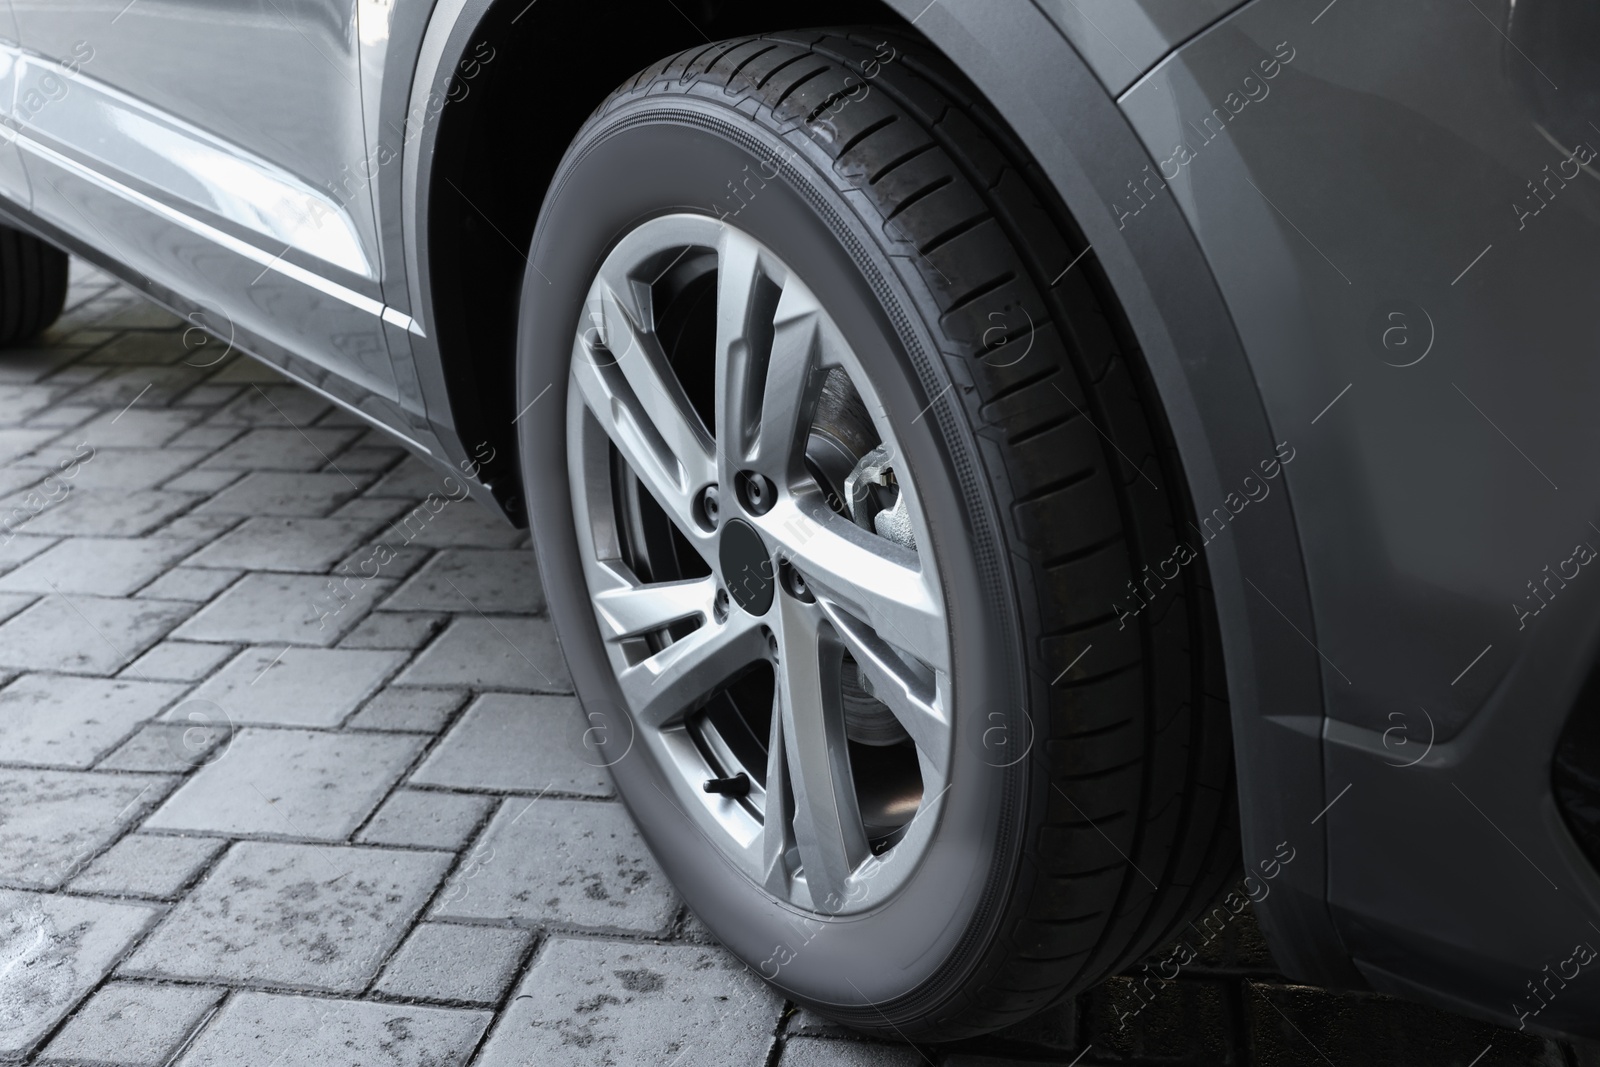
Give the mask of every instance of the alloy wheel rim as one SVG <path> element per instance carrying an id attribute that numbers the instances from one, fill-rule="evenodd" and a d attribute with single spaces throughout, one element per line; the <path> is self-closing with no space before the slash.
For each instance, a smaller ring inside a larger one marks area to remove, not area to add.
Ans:
<path id="1" fill-rule="evenodd" d="M 654 761 L 665 795 L 719 852 L 770 898 L 812 913 L 837 916 L 868 910 L 894 896 L 932 840 L 952 761 L 951 658 L 945 603 L 915 481 L 863 365 L 812 291 L 769 249 L 739 228 L 705 216 L 674 213 L 642 224 L 617 243 L 593 279 L 573 345 L 567 418 L 568 465 L 581 560 L 601 636 L 633 732 L 626 756 Z"/>

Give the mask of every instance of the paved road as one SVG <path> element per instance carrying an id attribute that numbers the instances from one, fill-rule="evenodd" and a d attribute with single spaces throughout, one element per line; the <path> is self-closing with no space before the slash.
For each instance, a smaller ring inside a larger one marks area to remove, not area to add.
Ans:
<path id="1" fill-rule="evenodd" d="M 35 348 L 0 354 L 0 1062 L 258 1067 L 655 1065 L 769 1067 L 1062 1064 L 1600 1065 L 1599 1055 L 1369 995 L 1335 995 L 1278 980 L 1249 915 L 1215 917 L 1191 938 L 1200 957 L 1173 981 L 1139 968 L 1008 1033 L 949 1049 L 866 1043 L 781 1000 L 717 947 L 666 884 L 588 753 L 526 540 L 349 415 L 245 358 L 220 362 L 175 320 L 76 264 L 69 313 Z"/>

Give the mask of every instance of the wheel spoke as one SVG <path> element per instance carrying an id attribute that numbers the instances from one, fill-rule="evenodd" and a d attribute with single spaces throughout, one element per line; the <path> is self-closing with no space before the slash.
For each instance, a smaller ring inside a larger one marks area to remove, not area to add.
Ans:
<path id="1" fill-rule="evenodd" d="M 785 717 L 782 712 L 782 694 L 775 691 L 769 739 L 762 838 L 761 873 L 760 881 L 769 892 L 783 900 L 789 897 L 789 873 L 787 865 L 787 855 L 794 842 L 790 818 L 792 807 L 792 792 L 789 786 L 785 736 Z"/>
<path id="2" fill-rule="evenodd" d="M 572 362 L 572 376 L 585 405 L 658 504 L 692 542 L 701 535 L 692 509 L 697 490 L 715 480 L 714 446 L 683 395 L 682 388 L 668 366 L 654 335 L 641 328 L 624 305 L 625 298 L 602 279 L 590 301 L 591 318 L 603 322 L 604 345 L 596 345 L 597 334 L 593 328 L 581 335 Z"/>
<path id="3" fill-rule="evenodd" d="M 605 342 L 617 368 L 630 385 L 638 406 L 675 457 L 684 465 L 690 479 L 689 490 L 711 481 L 713 443 L 692 407 L 654 332 L 644 324 L 636 301 L 631 298 L 631 283 L 624 279 L 617 285 L 602 277 L 600 297 Z"/>
<path id="4" fill-rule="evenodd" d="M 781 550 L 818 598 L 833 600 L 872 629 L 881 640 L 939 671 L 949 670 L 948 631 L 938 597 L 918 563 L 916 552 L 871 534 L 830 511 L 819 501 L 801 497 L 784 503 L 756 521 L 781 546 Z"/>
<path id="5" fill-rule="evenodd" d="M 919 750 L 942 778 L 947 772 L 950 738 L 950 725 L 936 678 L 928 671 L 908 662 L 870 628 L 837 606 L 824 600 L 819 602 L 835 630 L 869 682 L 873 696 L 886 705 Z"/>
<path id="6" fill-rule="evenodd" d="M 757 403 L 755 392 L 763 367 L 764 353 L 752 352 L 752 333 L 756 331 L 759 316 L 759 289 L 765 277 L 761 274 L 759 245 L 736 230 L 724 230 L 719 247 L 717 282 L 715 433 L 721 484 L 729 486 L 746 461 L 754 438 Z"/>
<path id="7" fill-rule="evenodd" d="M 820 360 L 823 330 L 820 305 L 797 281 L 786 285 L 776 311 L 771 352 L 763 391 L 759 423 L 751 465 L 776 481 L 787 482 L 803 471 L 802 460 L 807 432 L 813 418 L 821 373 Z"/>
<path id="8" fill-rule="evenodd" d="M 719 252 L 718 282 L 716 434 L 721 481 L 728 485 L 739 470 L 754 469 L 783 484 L 802 470 L 803 434 L 810 422 L 818 386 L 823 315 L 819 303 L 799 281 L 789 279 L 780 286 L 763 272 L 759 248 L 751 239 L 730 229 L 724 235 Z"/>
<path id="9" fill-rule="evenodd" d="M 609 629 L 608 639 L 622 639 L 655 632 L 681 620 L 698 616 L 711 619 L 716 585 L 710 577 L 684 581 L 640 584 L 632 581 L 611 565 L 602 561 L 596 565 L 601 573 L 591 576 L 592 597 L 602 621 Z"/>
<path id="10" fill-rule="evenodd" d="M 618 680 L 627 704 L 641 725 L 658 729 L 671 724 L 738 672 L 765 655 L 766 643 L 755 620 L 737 611 L 721 624 L 709 618 L 700 627 L 681 637 L 661 651 L 619 673 Z"/>
<path id="11" fill-rule="evenodd" d="M 795 809 L 795 834 L 813 907 L 822 912 L 839 912 L 845 904 L 846 884 L 852 871 L 869 853 L 850 774 L 841 697 L 838 646 L 828 649 L 815 610 L 788 597 L 779 597 L 780 658 L 776 669 L 779 713 L 782 719 L 786 760 Z"/>

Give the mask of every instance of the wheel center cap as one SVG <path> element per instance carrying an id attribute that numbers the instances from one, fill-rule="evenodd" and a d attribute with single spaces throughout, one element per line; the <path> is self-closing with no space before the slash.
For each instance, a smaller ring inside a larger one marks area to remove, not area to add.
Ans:
<path id="1" fill-rule="evenodd" d="M 732 519 L 725 524 L 720 535 L 719 560 L 722 579 L 731 597 L 751 616 L 762 616 L 770 609 L 774 596 L 774 574 L 770 556 L 759 534 L 752 525 L 741 519 Z"/>

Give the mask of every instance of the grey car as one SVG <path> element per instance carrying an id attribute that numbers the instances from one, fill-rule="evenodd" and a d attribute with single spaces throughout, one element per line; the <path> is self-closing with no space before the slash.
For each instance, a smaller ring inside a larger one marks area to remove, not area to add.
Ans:
<path id="1" fill-rule="evenodd" d="M 0 0 L 0 338 L 33 336 L 61 311 L 68 251 L 96 263 L 224 345 L 247 352 L 385 429 L 512 524 L 528 525 L 587 733 L 662 868 L 715 937 L 790 999 L 863 1031 L 934 1041 L 999 1029 L 1158 950 L 1166 978 L 1252 904 L 1282 970 L 1301 981 L 1395 993 L 1510 1026 L 1600 1037 L 1600 985 L 1585 979 L 1600 943 L 1600 575 L 1600 370 L 1594 288 L 1600 269 L 1600 13 L 1574 0 L 325 0 Z"/>

